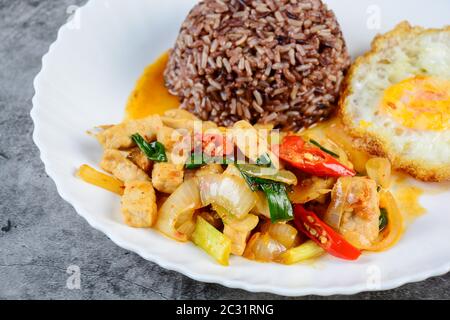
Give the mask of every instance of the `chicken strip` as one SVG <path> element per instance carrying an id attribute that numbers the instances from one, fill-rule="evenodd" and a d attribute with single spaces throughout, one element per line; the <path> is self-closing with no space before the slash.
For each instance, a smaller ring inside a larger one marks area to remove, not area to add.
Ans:
<path id="1" fill-rule="evenodd" d="M 184 178 L 184 173 L 183 166 L 173 164 L 169 163 L 155 163 L 153 167 L 152 174 L 152 180 L 154 188 L 161 192 L 169 194 L 173 193 L 183 182 Z"/>
<path id="2" fill-rule="evenodd" d="M 127 159 L 127 154 L 118 150 L 113 150 L 109 149 L 104 152 L 103 158 L 100 165 L 103 170 L 110 173 L 120 180 L 124 182 L 135 181 L 151 181 L 148 175 L 131 161 Z"/>
<path id="3" fill-rule="evenodd" d="M 111 127 L 96 135 L 97 139 L 103 147 L 105 149 L 125 149 L 130 148 L 135 145 L 131 138 L 132 135 L 138 133 L 150 141 L 155 140 L 158 132 L 162 129 L 163 125 L 160 116 L 156 115 L 142 119 L 126 121 L 120 124 Z"/>
<path id="4" fill-rule="evenodd" d="M 165 146 L 166 150 L 172 151 L 177 145 L 181 144 L 184 138 L 186 137 L 190 137 L 190 135 L 188 136 L 185 132 L 184 134 L 181 132 L 175 129 L 168 127 L 164 126 L 158 131 L 157 136 L 157 140 Z"/>
<path id="5" fill-rule="evenodd" d="M 139 228 L 148 228 L 153 226 L 157 219 L 157 213 L 156 196 L 151 182 L 147 181 L 131 181 L 126 183 L 124 194 L 121 201 L 121 207 L 123 216 L 126 224 L 132 227 Z"/>
<path id="6" fill-rule="evenodd" d="M 324 218 L 325 222 L 336 229 L 348 241 L 356 247 L 360 249 L 366 249 L 371 247 L 374 242 L 378 239 L 379 233 L 379 221 L 380 215 L 379 202 L 379 198 L 377 190 L 377 185 L 375 181 L 364 177 L 342 177 L 337 182 L 332 191 L 332 200 Z"/>
<path id="7" fill-rule="evenodd" d="M 153 165 L 153 163 L 140 149 L 136 147 L 131 150 L 127 158 L 133 162 L 135 164 L 141 169 L 147 173 L 150 173 L 152 169 Z"/>

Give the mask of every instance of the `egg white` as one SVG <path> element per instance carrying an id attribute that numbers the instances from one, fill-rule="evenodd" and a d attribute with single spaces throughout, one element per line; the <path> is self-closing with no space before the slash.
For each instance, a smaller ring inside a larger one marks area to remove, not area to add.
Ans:
<path id="1" fill-rule="evenodd" d="M 370 152 L 389 157 L 396 168 L 403 169 L 419 179 L 427 181 L 439 181 L 450 180 L 450 130 L 446 129 L 438 131 L 412 129 L 404 126 L 388 114 L 379 111 L 383 96 L 386 89 L 406 79 L 416 76 L 427 76 L 450 80 L 450 28 L 428 30 L 418 27 L 413 28 L 406 22 L 399 25 L 392 31 L 375 39 L 371 51 L 356 61 L 349 74 L 346 87 L 340 105 L 340 113 L 349 131 L 363 140 L 363 146 Z"/>

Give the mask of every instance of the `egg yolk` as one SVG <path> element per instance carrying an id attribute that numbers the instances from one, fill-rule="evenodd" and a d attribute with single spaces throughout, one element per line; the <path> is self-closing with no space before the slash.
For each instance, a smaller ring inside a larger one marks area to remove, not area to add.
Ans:
<path id="1" fill-rule="evenodd" d="M 417 76 L 405 80 L 388 88 L 384 93 L 382 101 L 381 110 L 389 114 L 399 123 L 408 128 L 419 130 L 441 131 L 450 129 L 450 81 L 444 79 L 422 76 Z"/>

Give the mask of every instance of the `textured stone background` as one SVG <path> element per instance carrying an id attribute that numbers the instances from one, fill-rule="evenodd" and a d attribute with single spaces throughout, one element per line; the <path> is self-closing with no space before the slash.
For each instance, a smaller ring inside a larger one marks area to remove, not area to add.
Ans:
<path id="1" fill-rule="evenodd" d="M 281 297 L 265 294 L 253 294 L 238 290 L 228 289 L 218 285 L 199 283 L 177 273 L 166 270 L 116 246 L 104 235 L 90 227 L 74 210 L 71 206 L 60 198 L 51 179 L 45 174 L 43 165 L 39 158 L 39 152 L 32 141 L 33 125 L 29 115 L 33 93 L 32 81 L 41 68 L 41 58 L 55 38 L 58 29 L 68 18 L 66 11 L 69 5 L 82 5 L 86 0 L 0 0 L 0 245 L 0 299 L 206 299 L 276 299 Z M 349 297 L 331 297 L 345 299 L 409 299 L 413 298 L 434 299 L 450 299 L 450 274 L 387 292 L 365 293 Z M 79 265 L 82 271 L 81 290 L 66 289 L 67 269 L 69 265 Z M 306 297 L 313 300 L 319 297 Z"/>

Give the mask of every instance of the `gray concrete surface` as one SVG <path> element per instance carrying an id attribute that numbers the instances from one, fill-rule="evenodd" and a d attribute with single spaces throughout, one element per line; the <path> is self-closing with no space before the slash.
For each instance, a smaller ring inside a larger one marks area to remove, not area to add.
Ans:
<path id="1" fill-rule="evenodd" d="M 32 141 L 33 125 L 29 115 L 33 93 L 32 81 L 41 68 L 41 57 L 55 39 L 57 30 L 68 18 L 66 11 L 69 5 L 81 5 L 85 0 L 0 0 L 0 299 L 247 299 L 276 299 L 283 298 L 267 294 L 253 294 L 212 284 L 199 283 L 180 274 L 162 269 L 158 266 L 114 245 L 106 236 L 90 227 L 74 210 L 71 206 L 59 197 L 52 181 L 46 174 L 39 158 L 39 152 Z M 338 296 L 332 299 L 450 299 L 450 274 L 386 292 L 365 293 L 350 297 Z M 71 264 L 81 267 L 81 290 L 71 290 L 66 287 L 68 276 L 67 269 Z M 316 299 L 321 297 L 305 297 L 309 299 Z"/>

